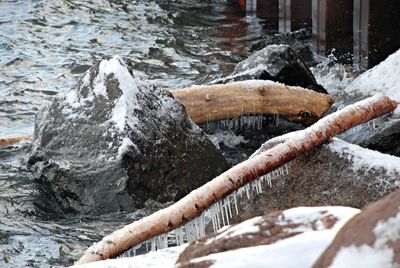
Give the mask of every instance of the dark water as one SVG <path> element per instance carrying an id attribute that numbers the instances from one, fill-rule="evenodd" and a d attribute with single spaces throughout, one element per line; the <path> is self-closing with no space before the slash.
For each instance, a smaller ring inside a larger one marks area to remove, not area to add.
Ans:
<path id="1" fill-rule="evenodd" d="M 270 32 L 262 26 L 262 22 L 253 17 L 247 17 L 237 7 L 222 1 L 206 1 L 172 0 L 168 1 L 122 0 L 63 1 L 59 0 L 0 1 L 0 137 L 33 133 L 34 114 L 60 92 L 68 91 L 76 79 L 90 66 L 98 60 L 118 54 L 128 59 L 136 74 L 161 86 L 171 88 L 180 87 L 199 79 L 229 73 L 237 62 L 249 55 L 251 47 Z M 126 214 L 118 213 L 97 218 L 73 217 L 66 219 L 54 219 L 44 211 L 38 211 L 35 205 L 35 186 L 32 175 L 26 167 L 29 144 L 20 146 L 0 149 L 0 267 L 44 266 L 72 264 L 88 245 L 125 223 L 141 217 L 152 209 Z"/>

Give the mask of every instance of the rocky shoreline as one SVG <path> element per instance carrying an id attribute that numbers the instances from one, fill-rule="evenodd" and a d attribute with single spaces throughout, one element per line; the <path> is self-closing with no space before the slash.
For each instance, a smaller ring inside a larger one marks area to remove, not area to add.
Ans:
<path id="1" fill-rule="evenodd" d="M 174 202 L 235 164 L 280 142 L 292 132 L 306 127 L 275 116 L 250 116 L 240 128 L 229 120 L 223 124 L 213 122 L 197 127 L 188 117 L 183 106 L 166 91 L 147 84 L 132 76 L 122 58 L 115 57 L 96 64 L 82 76 L 71 91 L 59 96 L 37 116 L 29 164 L 36 177 L 39 192 L 36 204 L 60 217 L 79 214 L 99 215 L 110 212 L 131 212 L 145 207 L 149 201 Z M 87 265 L 81 267 L 146 267 L 168 263 L 177 267 L 312 267 L 343 267 L 355 261 L 354 256 L 362 256 L 363 261 L 374 258 L 366 267 L 397 267 L 399 241 L 396 235 L 400 229 L 395 220 L 398 214 L 400 175 L 400 113 L 398 108 L 394 113 L 349 131 L 338 138 L 291 162 L 288 169 L 269 180 L 259 189 L 252 189 L 237 200 L 238 213 L 230 213 L 230 219 L 220 231 L 175 249 L 168 249 L 142 256 Z M 252 79 L 277 81 L 293 86 L 302 86 L 318 92 L 330 93 L 336 97 L 335 107 L 330 112 L 377 93 L 384 94 L 399 102 L 400 96 L 396 88 L 400 83 L 400 50 L 382 63 L 362 74 L 340 92 L 333 92 L 319 84 L 312 73 L 290 47 L 283 45 L 271 45 L 266 47 L 238 65 L 230 76 L 210 82 L 214 84 Z M 346 233 L 347 229 L 365 228 L 366 233 L 375 233 L 375 239 L 358 240 L 365 235 L 359 231 L 352 241 Z M 382 231 L 382 224 L 390 224 L 392 237 L 388 239 L 388 232 Z M 211 230 L 211 222 L 206 216 L 204 230 Z M 383 213 L 373 213 L 380 208 L 387 208 Z M 300 257 L 301 249 L 307 248 L 305 255 Z M 351 248 L 353 241 L 359 248 Z"/>

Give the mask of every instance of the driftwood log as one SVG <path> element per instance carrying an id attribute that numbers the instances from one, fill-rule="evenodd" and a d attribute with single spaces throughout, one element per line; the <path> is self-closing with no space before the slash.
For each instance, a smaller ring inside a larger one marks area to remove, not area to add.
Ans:
<path id="1" fill-rule="evenodd" d="M 334 101 L 334 97 L 329 95 L 320 93 L 299 87 L 287 86 L 277 82 L 258 80 L 251 80 L 247 81 L 235 82 L 227 84 L 204 86 L 196 86 L 182 89 L 178 89 L 171 91 L 174 97 L 185 106 L 187 113 L 196 124 L 200 124 L 219 120 L 236 118 L 245 115 L 265 115 L 278 114 L 294 121 L 309 125 L 315 122 L 330 108 Z"/>
<path id="2" fill-rule="evenodd" d="M 196 86 L 189 88 L 172 90 L 171 92 L 174 97 L 185 106 L 187 113 L 196 124 L 200 124 L 219 120 L 236 118 L 245 115 L 272 115 L 277 114 L 288 118 L 293 121 L 299 122 L 308 125 L 316 121 L 330 108 L 334 101 L 334 97 L 329 95 L 319 93 L 299 87 L 293 87 L 270 81 L 254 80 L 237 82 L 222 85 L 200 86 Z M 12 145 L 20 142 L 24 140 L 32 140 L 32 135 L 5 138 L 0 138 L 0 147 Z"/>
<path id="3" fill-rule="evenodd" d="M 133 247 L 158 235 L 166 233 L 183 225 L 199 216 L 213 204 L 227 196 L 246 184 L 282 166 L 299 155 L 309 151 L 335 136 L 353 127 L 395 110 L 398 103 L 385 96 L 377 95 L 362 101 L 346 107 L 322 119 L 307 129 L 299 131 L 284 142 L 262 153 L 235 166 L 201 187 L 193 191 L 176 203 L 149 216 L 134 222 L 114 232 L 89 248 L 76 264 L 82 264 L 115 257 L 123 253 Z"/>
<path id="4" fill-rule="evenodd" d="M 32 140 L 32 135 L 26 135 L 22 136 L 17 136 L 5 138 L 0 138 L 0 147 L 10 146 L 11 145 L 16 144 L 22 141 L 28 141 Z"/>

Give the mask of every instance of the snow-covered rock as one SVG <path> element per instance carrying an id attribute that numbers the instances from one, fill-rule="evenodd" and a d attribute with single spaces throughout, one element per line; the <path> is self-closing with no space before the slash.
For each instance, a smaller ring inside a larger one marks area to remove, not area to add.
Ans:
<path id="1" fill-rule="evenodd" d="M 257 217 L 233 226 L 227 227 L 215 233 L 189 244 L 179 257 L 176 267 L 288 267 L 309 268 L 319 256 L 323 252 L 333 239 L 337 231 L 351 218 L 359 212 L 359 210 L 346 207 L 299 207 L 283 211 L 277 211 L 261 217 Z"/>
<path id="2" fill-rule="evenodd" d="M 272 176 L 271 186 L 268 185 L 268 181 L 262 183 L 262 192 L 257 194 L 254 190 L 249 193 L 249 200 L 246 194 L 237 195 L 239 212 L 231 222 L 238 222 L 276 210 L 299 206 L 318 206 L 337 205 L 361 208 L 370 203 L 376 201 L 395 190 L 400 189 L 400 158 L 360 147 L 335 138 L 330 142 L 317 148 L 311 152 L 300 156 L 289 163 L 284 173 L 275 173 L 276 176 Z M 285 140 L 292 135 L 297 135 L 293 132 L 267 141 L 255 154 L 262 152 Z"/>
<path id="3" fill-rule="evenodd" d="M 286 45 L 270 45 L 255 53 L 245 60 L 239 63 L 232 74 L 226 77 L 218 79 L 212 82 L 216 84 L 255 79 L 260 80 L 270 80 L 283 83 L 287 85 L 295 86 L 299 86 L 323 93 L 327 93 L 323 87 L 317 83 L 313 75 L 306 65 L 290 47 Z"/>
<path id="4" fill-rule="evenodd" d="M 64 212 L 102 212 L 124 210 L 130 211 L 143 206 L 146 200 L 151 199 L 161 202 L 176 201 L 191 191 L 228 168 L 226 161 L 201 130 L 187 117 L 184 107 L 174 99 L 170 93 L 146 84 L 131 76 L 123 60 L 117 56 L 109 60 L 101 61 L 85 73 L 72 90 L 58 97 L 37 117 L 30 161 L 33 168 L 36 172 L 43 197 L 38 199 L 38 204 L 46 208 Z"/>
<path id="5" fill-rule="evenodd" d="M 377 267 L 394 268 L 400 266 L 400 191 L 396 191 L 379 201 L 368 206 L 352 219 L 340 230 L 335 239 L 326 251 L 320 257 L 313 267 L 318 268 L 326 267 L 337 268 L 354 267 L 373 268 Z"/>
<path id="6" fill-rule="evenodd" d="M 335 104 L 340 107 L 359 100 L 373 95 L 379 93 L 386 95 L 400 103 L 400 49 L 378 65 L 362 74 L 351 83 L 338 97 Z M 393 155 L 400 156 L 400 107 L 391 115 L 374 120 L 374 125 L 368 124 L 361 126 L 355 131 L 350 131 L 340 136 L 347 141 L 375 150 Z"/>

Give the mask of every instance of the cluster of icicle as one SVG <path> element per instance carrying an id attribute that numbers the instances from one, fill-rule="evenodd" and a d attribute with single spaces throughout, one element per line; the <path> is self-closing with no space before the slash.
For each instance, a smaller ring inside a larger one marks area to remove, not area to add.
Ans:
<path id="1" fill-rule="evenodd" d="M 225 128 L 236 131 L 241 130 L 245 128 L 256 130 L 261 130 L 266 122 L 270 122 L 275 126 L 279 126 L 279 114 L 268 115 L 258 114 L 254 113 L 249 115 L 242 115 L 236 118 L 230 119 L 229 118 L 215 122 L 212 118 L 206 123 L 206 127 L 209 128 L 214 125 L 214 123 Z"/>
<path id="2" fill-rule="evenodd" d="M 368 123 L 358 125 L 349 130 L 349 132 L 354 133 L 358 133 L 362 132 L 365 128 L 368 129 L 376 130 L 377 128 L 376 123 L 376 119 L 366 122 Z"/>
<path id="3" fill-rule="evenodd" d="M 177 246 L 194 241 L 205 236 L 205 229 L 208 223 L 211 222 L 215 233 L 216 232 L 225 226 L 230 224 L 230 220 L 233 216 L 233 212 L 237 215 L 239 214 L 238 205 L 238 198 L 242 198 L 245 194 L 249 200 L 252 194 L 258 194 L 262 193 L 263 183 L 268 187 L 272 187 L 272 181 L 288 174 L 289 170 L 289 163 L 279 168 L 247 184 L 225 198 L 214 204 L 200 216 L 183 226 L 166 234 L 160 235 L 133 248 L 118 257 L 129 257 L 134 256 L 138 253 L 140 254 L 167 248 L 170 246 Z M 231 210 L 233 206 L 235 210 Z"/>

